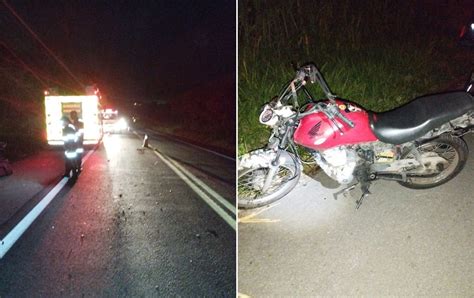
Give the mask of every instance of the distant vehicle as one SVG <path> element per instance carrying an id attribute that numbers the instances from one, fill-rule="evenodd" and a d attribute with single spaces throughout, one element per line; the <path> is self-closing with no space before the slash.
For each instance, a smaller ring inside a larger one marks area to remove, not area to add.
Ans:
<path id="1" fill-rule="evenodd" d="M 63 139 L 61 117 L 69 117 L 71 111 L 76 111 L 78 115 L 79 120 L 83 122 L 84 126 L 83 131 L 83 143 L 87 145 L 100 143 L 103 133 L 102 121 L 100 115 L 101 108 L 98 95 L 65 96 L 51 95 L 47 92 L 45 92 L 45 102 L 46 122 L 47 138 L 48 144 L 55 146 L 62 145 L 64 144 Z"/>
<path id="2" fill-rule="evenodd" d="M 102 116 L 103 122 L 104 132 L 109 133 L 122 133 L 128 131 L 129 127 L 127 122 L 125 118 L 120 116 L 117 110 L 111 109 L 107 108 L 109 109 L 106 109 L 102 110 Z"/>
<path id="3" fill-rule="evenodd" d="M 461 45 L 468 46 L 474 46 L 474 17 L 470 19 L 470 21 L 462 26 L 460 31 L 459 38 Z"/>

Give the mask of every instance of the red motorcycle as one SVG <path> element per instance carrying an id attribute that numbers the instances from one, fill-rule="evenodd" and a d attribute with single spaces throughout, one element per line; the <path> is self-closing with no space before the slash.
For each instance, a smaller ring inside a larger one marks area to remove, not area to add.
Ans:
<path id="1" fill-rule="evenodd" d="M 466 86 L 466 91 L 457 91 L 420 97 L 402 106 L 387 112 L 379 113 L 367 111 L 352 102 L 340 99 L 332 93 L 322 75 L 315 65 L 309 64 L 298 69 L 295 78 L 286 85 L 281 94 L 264 106 L 259 118 L 260 123 L 272 127 L 273 131 L 266 148 L 251 152 L 240 157 L 238 165 L 238 204 L 240 208 L 254 208 L 274 202 L 287 194 L 297 185 L 302 169 L 302 163 L 316 163 L 330 177 L 348 188 L 352 188 L 357 184 L 361 185 L 362 195 L 357 202 L 357 209 L 368 194 L 371 182 L 377 179 L 393 180 L 406 187 L 420 189 L 438 186 L 452 179 L 464 168 L 468 155 L 468 148 L 462 137 L 474 129 L 474 97 L 467 91 L 472 91 L 472 79 Z M 318 83 L 327 97 L 326 100 L 316 102 L 305 86 L 307 82 Z M 302 159 L 300 153 L 302 148 L 309 153 L 310 158 Z M 300 107 L 298 101 L 302 96 L 308 102 Z"/>

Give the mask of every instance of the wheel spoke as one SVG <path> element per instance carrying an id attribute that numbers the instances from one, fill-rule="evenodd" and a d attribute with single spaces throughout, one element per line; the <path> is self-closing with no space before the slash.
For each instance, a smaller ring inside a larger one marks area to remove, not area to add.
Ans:
<path id="1" fill-rule="evenodd" d="M 260 189 L 263 185 L 269 170 L 268 168 L 257 168 L 259 169 L 254 169 L 245 174 L 238 179 L 238 191 L 239 197 L 245 197 L 249 199 L 255 199 L 264 193 Z M 266 191 L 267 194 L 272 193 L 278 190 L 293 175 L 292 171 L 285 167 L 281 167 L 275 175 L 273 180 L 270 186 Z"/>
<path id="2" fill-rule="evenodd" d="M 439 182 L 449 176 L 453 172 L 457 165 L 459 160 L 459 154 L 455 147 L 451 143 L 445 142 L 442 140 L 436 140 L 422 145 L 416 149 L 420 156 L 424 154 L 434 153 L 438 156 L 447 161 L 448 165 L 443 167 L 437 172 L 426 173 L 429 175 L 416 177 L 412 176 L 410 179 L 410 183 L 414 184 L 423 185 L 427 185 Z M 405 158 L 416 158 L 416 155 L 413 151 L 407 154 Z"/>

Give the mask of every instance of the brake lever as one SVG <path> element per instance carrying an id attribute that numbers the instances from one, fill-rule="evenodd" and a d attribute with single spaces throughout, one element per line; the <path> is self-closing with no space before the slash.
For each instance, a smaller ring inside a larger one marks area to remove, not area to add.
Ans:
<path id="1" fill-rule="evenodd" d="M 337 128 L 338 132 L 339 130 L 340 135 L 343 135 L 344 133 L 341 128 L 339 123 L 335 120 L 336 114 L 337 116 L 337 112 L 338 111 L 334 110 L 334 106 L 329 105 L 325 104 L 320 104 L 320 109 L 327 117 L 330 120 L 334 130 L 335 132 Z"/>
<path id="2" fill-rule="evenodd" d="M 337 116 L 344 122 L 352 128 L 356 127 L 355 126 L 355 124 L 339 111 L 338 110 L 338 114 Z"/>
<path id="3" fill-rule="evenodd" d="M 355 126 L 354 123 L 341 113 L 336 102 L 328 107 L 328 109 L 333 116 L 333 117 L 337 117 L 352 128 L 356 127 Z"/>
<path id="4" fill-rule="evenodd" d="M 339 125 L 339 123 L 333 118 L 329 118 L 333 124 L 338 130 L 341 136 L 345 134 L 344 133 Z"/>

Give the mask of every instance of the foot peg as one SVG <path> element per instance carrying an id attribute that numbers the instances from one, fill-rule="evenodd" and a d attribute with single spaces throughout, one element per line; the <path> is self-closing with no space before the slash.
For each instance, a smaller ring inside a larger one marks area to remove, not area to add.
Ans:
<path id="1" fill-rule="evenodd" d="M 363 193 L 361 197 L 360 196 L 359 200 L 356 201 L 356 209 L 360 209 L 359 208 L 362 204 L 364 198 L 368 196 L 371 193 L 369 192 L 367 193 Z"/>
<path id="2" fill-rule="evenodd" d="M 339 195 L 341 195 L 341 194 L 345 197 L 347 197 L 347 194 L 356 187 L 356 184 L 352 184 L 354 185 L 349 185 L 349 186 L 339 191 L 334 193 L 333 196 L 334 200 L 337 200 Z"/>
<path id="3" fill-rule="evenodd" d="M 362 204 L 365 197 L 369 196 L 371 194 L 369 190 L 370 184 L 370 182 L 364 182 L 366 183 L 362 183 L 361 187 L 362 193 L 361 197 L 357 200 L 356 201 L 356 209 L 360 209 L 359 208 Z M 357 184 L 353 184 L 333 194 L 334 201 L 335 200 L 339 199 L 338 198 L 341 194 L 345 197 L 349 192 L 355 188 Z"/>
<path id="4" fill-rule="evenodd" d="M 362 193 L 361 197 L 356 202 L 356 211 L 361 206 L 364 198 L 371 194 L 369 190 L 370 183 L 363 183 L 361 187 Z"/>

